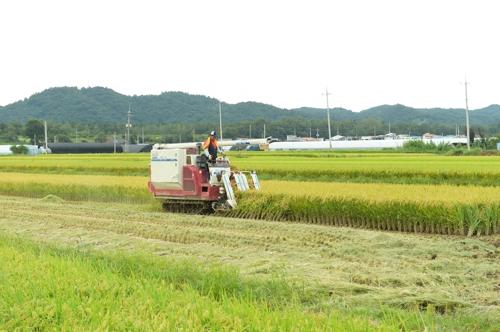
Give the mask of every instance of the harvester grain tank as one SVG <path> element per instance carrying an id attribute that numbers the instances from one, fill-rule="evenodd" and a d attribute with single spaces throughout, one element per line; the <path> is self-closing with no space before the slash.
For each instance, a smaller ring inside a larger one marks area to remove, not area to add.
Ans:
<path id="1" fill-rule="evenodd" d="M 237 205 L 234 190 L 246 191 L 251 189 L 260 190 L 259 178 L 255 172 L 236 171 L 231 168 L 229 157 L 223 155 L 214 162 L 210 162 L 206 156 L 201 153 L 201 143 L 179 143 L 177 144 L 155 144 L 151 150 L 149 191 L 158 199 L 162 201 L 164 209 L 173 212 L 185 212 L 200 213 L 234 209 Z M 235 143 L 231 141 L 223 141 L 218 144 L 224 147 Z"/>

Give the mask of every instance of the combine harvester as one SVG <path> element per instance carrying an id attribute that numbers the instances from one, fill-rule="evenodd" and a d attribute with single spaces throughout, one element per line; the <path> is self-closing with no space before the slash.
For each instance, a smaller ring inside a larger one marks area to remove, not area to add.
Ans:
<path id="1" fill-rule="evenodd" d="M 234 189 L 245 191 L 252 189 L 259 190 L 260 184 L 256 172 L 242 171 L 235 171 L 231 169 L 229 158 L 223 155 L 214 162 L 209 162 L 208 158 L 201 152 L 201 143 L 180 143 L 176 144 L 155 144 L 151 151 L 149 191 L 158 199 L 162 201 L 163 207 L 166 211 L 189 213 L 210 213 L 216 211 L 227 211 L 236 208 L 237 204 Z M 234 145 L 235 141 L 220 141 L 219 146 L 227 146 Z M 252 144 L 266 143 L 266 139 L 246 141 Z"/>

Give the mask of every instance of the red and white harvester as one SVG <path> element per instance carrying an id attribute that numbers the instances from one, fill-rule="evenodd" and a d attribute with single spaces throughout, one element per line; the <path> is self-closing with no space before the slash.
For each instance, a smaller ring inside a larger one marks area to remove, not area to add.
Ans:
<path id="1" fill-rule="evenodd" d="M 260 184 L 256 172 L 235 171 L 231 169 L 229 158 L 222 154 L 215 162 L 209 162 L 208 158 L 201 152 L 201 143 L 180 143 L 178 144 L 155 144 L 151 150 L 149 191 L 158 199 L 162 201 L 165 210 L 175 212 L 206 213 L 221 210 L 234 209 L 237 205 L 234 189 L 244 191 L 252 189 L 259 190 Z M 224 142 L 219 142 L 219 146 L 226 146 L 234 143 Z"/>

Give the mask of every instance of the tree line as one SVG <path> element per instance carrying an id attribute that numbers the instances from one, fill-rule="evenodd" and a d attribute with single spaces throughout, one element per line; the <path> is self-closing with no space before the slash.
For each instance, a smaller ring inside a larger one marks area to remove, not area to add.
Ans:
<path id="1" fill-rule="evenodd" d="M 274 137 L 283 140 L 289 135 L 295 135 L 301 137 L 313 137 L 328 138 L 328 128 L 326 120 L 309 120 L 297 118 L 291 118 L 274 121 L 266 121 L 262 119 L 223 124 L 223 139 Z M 457 127 L 436 123 L 431 124 L 407 123 L 391 123 L 369 118 L 356 121 L 352 120 L 332 121 L 331 126 L 332 136 L 338 135 L 355 137 L 388 134 L 389 130 L 394 133 L 418 136 L 428 132 L 440 135 L 451 135 L 455 134 Z M 183 123 L 161 123 L 132 126 L 130 133 L 130 143 L 152 143 L 161 142 L 165 143 L 199 141 L 203 140 L 211 130 L 216 130 L 220 138 L 218 122 L 211 121 L 187 124 Z M 48 143 L 80 143 L 84 142 L 101 143 L 112 143 L 115 139 L 119 142 L 124 142 L 126 135 L 126 127 L 122 124 L 83 124 L 55 123 L 49 122 L 48 127 Z M 32 119 L 24 123 L 0 123 L 0 142 L 4 144 L 29 144 L 42 145 L 45 139 L 43 121 Z M 500 136 L 500 124 L 493 124 L 489 126 L 473 126 L 471 133 L 485 137 Z M 465 126 L 461 125 L 459 134 L 465 134 Z"/>

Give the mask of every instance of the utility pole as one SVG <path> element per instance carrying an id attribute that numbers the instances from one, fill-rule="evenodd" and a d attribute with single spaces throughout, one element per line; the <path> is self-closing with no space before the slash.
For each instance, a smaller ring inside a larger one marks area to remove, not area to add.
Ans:
<path id="1" fill-rule="evenodd" d="M 116 133 L 114 133 L 113 136 L 113 150 L 114 152 L 112 153 L 116 154 L 116 147 L 117 143 L 116 138 Z"/>
<path id="2" fill-rule="evenodd" d="M 221 142 L 223 140 L 222 123 L 222 113 L 221 102 L 219 102 L 219 124 L 220 138 Z"/>
<path id="3" fill-rule="evenodd" d="M 263 138 L 266 138 L 266 125 L 264 122 L 263 127 Z"/>
<path id="4" fill-rule="evenodd" d="M 142 144 L 144 144 L 144 129 L 145 128 L 141 127 L 141 132 L 142 136 L 141 134 L 142 138 L 141 136 L 142 140 Z"/>
<path id="5" fill-rule="evenodd" d="M 48 143 L 47 128 L 47 123 L 48 122 L 44 121 L 44 127 L 45 143 L 45 148 L 46 152 L 48 148 Z"/>
<path id="6" fill-rule="evenodd" d="M 251 140 L 252 136 L 252 126 L 250 123 L 249 128 L 249 137 Z"/>
<path id="7" fill-rule="evenodd" d="M 464 82 L 465 90 L 465 101 L 466 121 L 466 125 L 467 147 L 469 151 L 470 149 L 470 122 L 469 117 L 468 98 L 468 85 L 467 78 L 465 78 L 465 84 Z"/>
<path id="8" fill-rule="evenodd" d="M 332 149 L 331 136 L 331 132 L 330 115 L 329 100 L 329 96 L 331 95 L 328 91 L 327 87 L 325 91 L 326 100 L 327 112 L 328 130 L 328 134 L 329 148 Z"/>
<path id="9" fill-rule="evenodd" d="M 77 143 L 78 139 L 78 130 L 79 129 L 75 128 L 75 143 Z"/>
<path id="10" fill-rule="evenodd" d="M 389 129 L 388 127 L 389 131 L 388 133 L 391 133 L 391 123 L 389 120 Z"/>
<path id="11" fill-rule="evenodd" d="M 126 129 L 127 129 L 126 134 L 125 151 L 123 152 L 129 152 L 130 136 L 130 128 L 132 127 L 131 120 L 132 113 L 131 110 L 131 106 L 129 103 L 129 109 L 127 113 L 127 118 Z"/>

